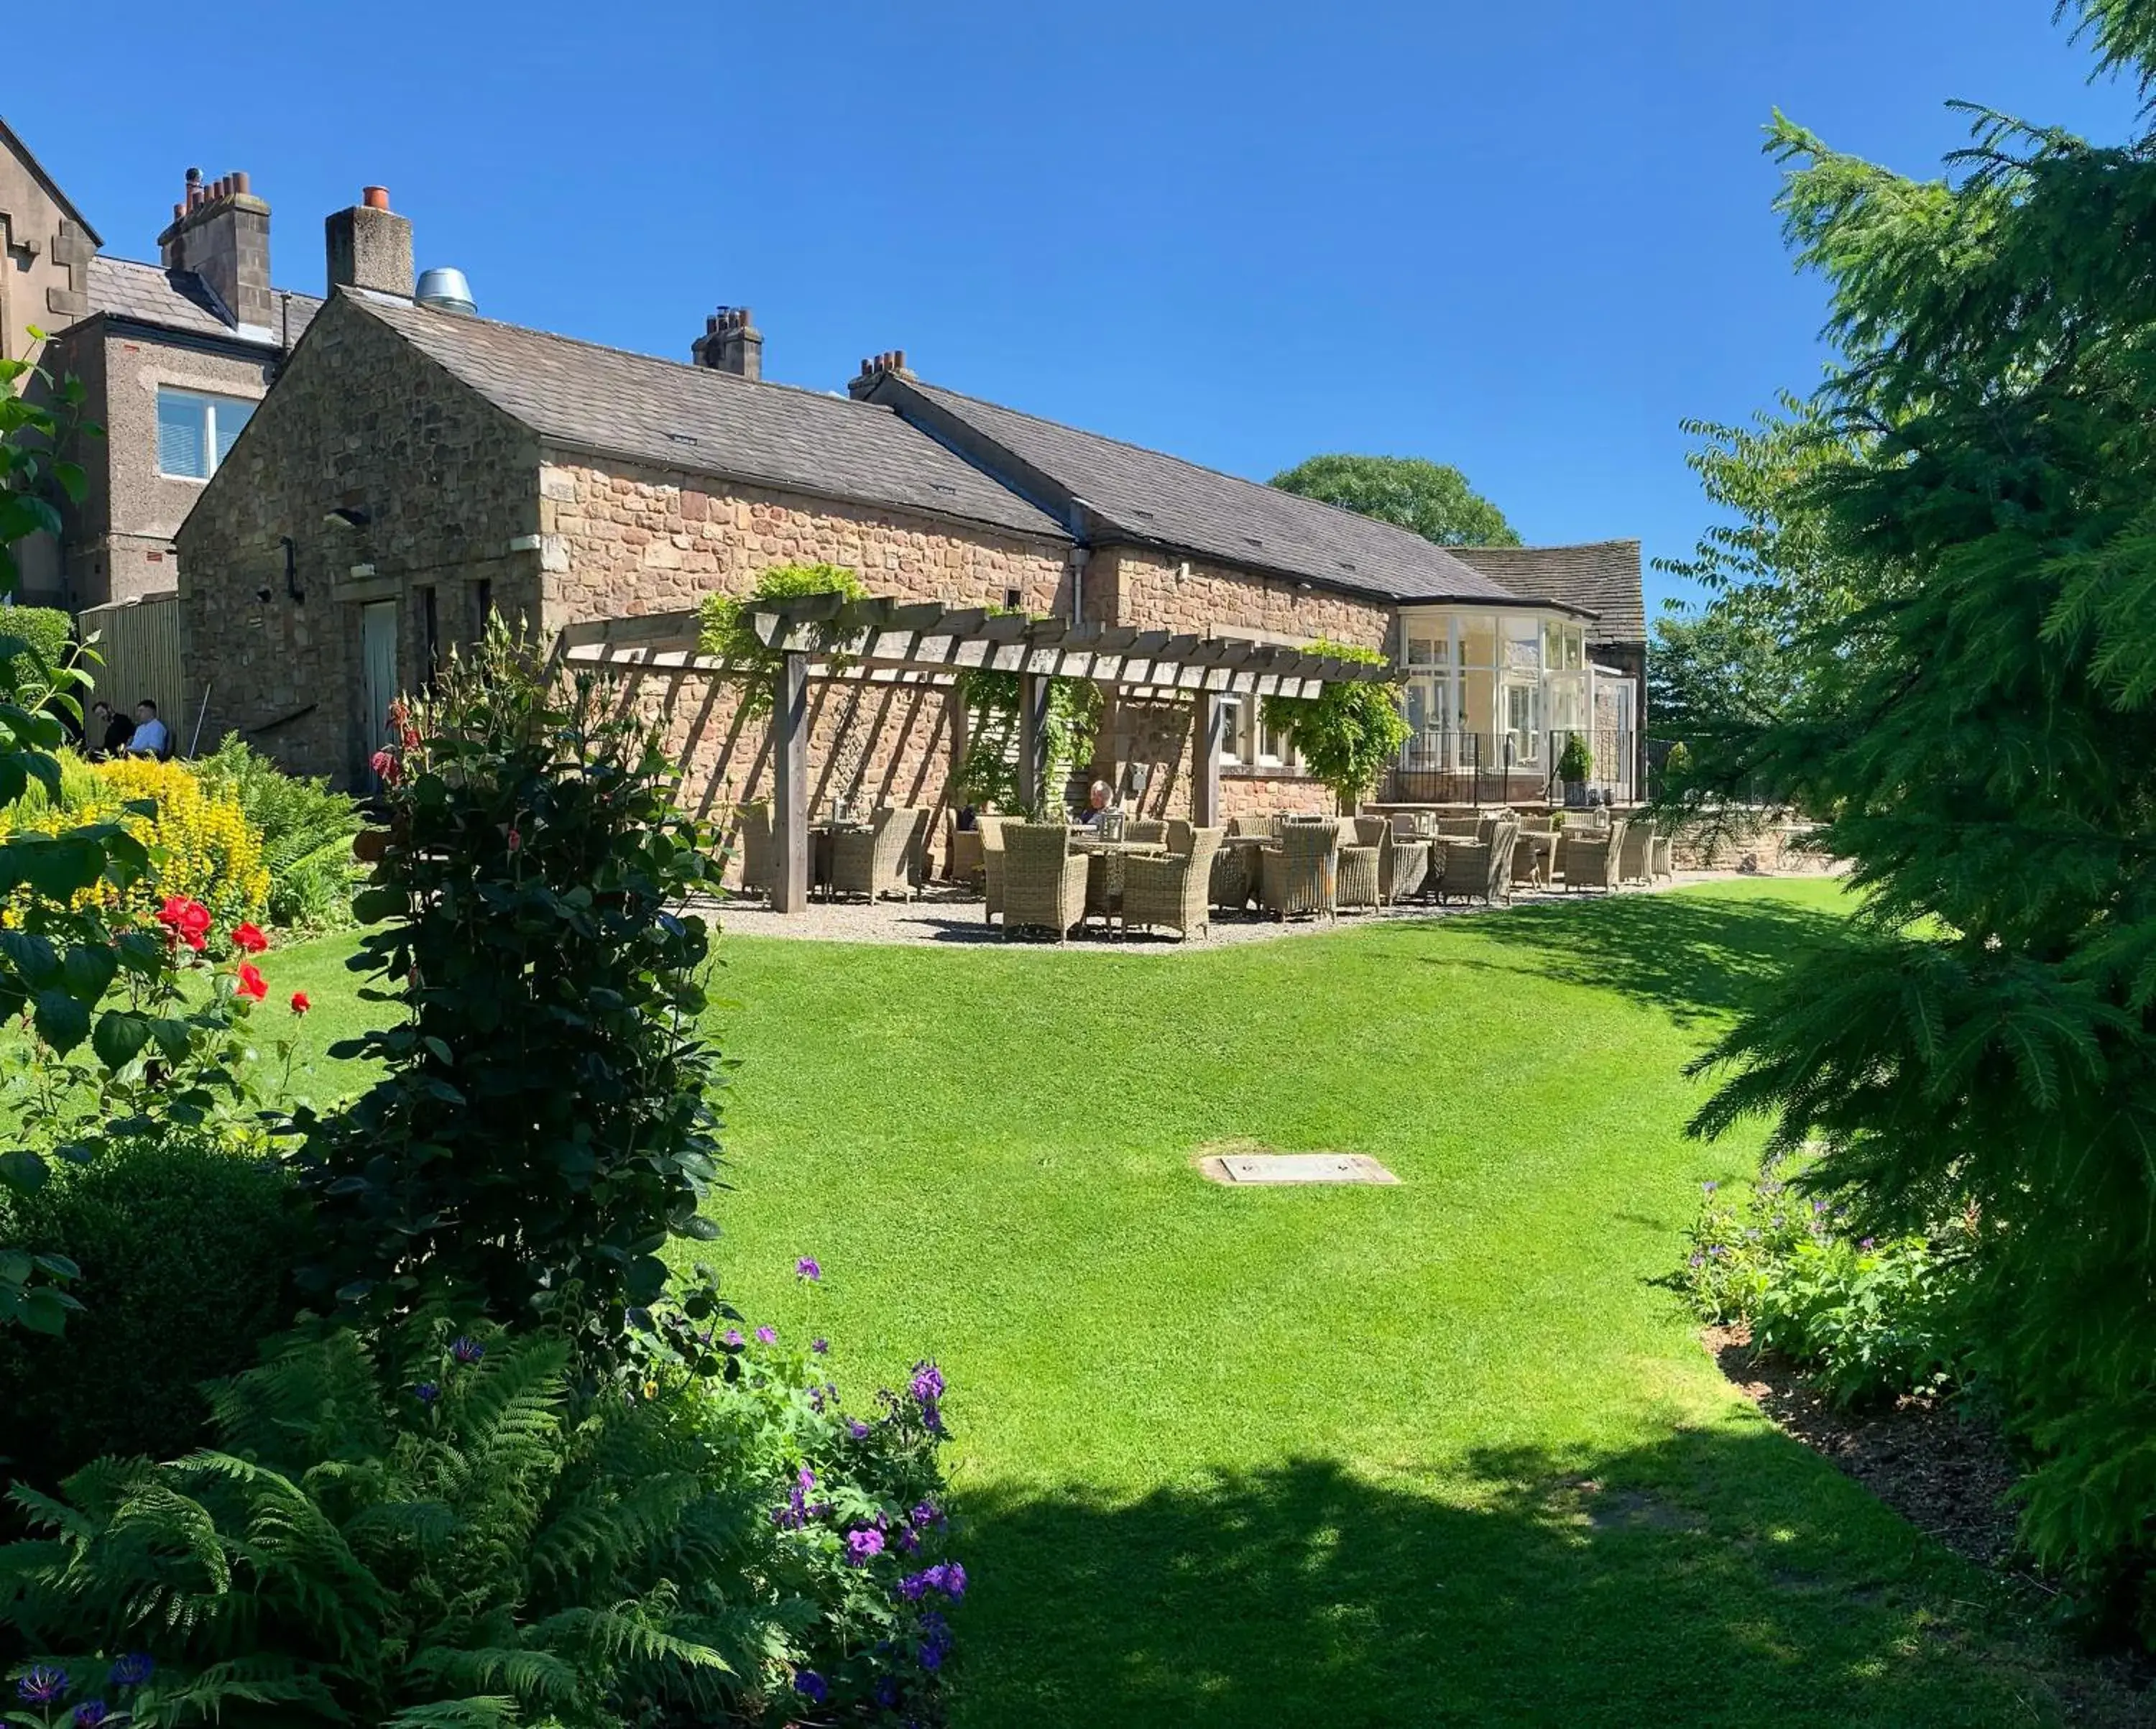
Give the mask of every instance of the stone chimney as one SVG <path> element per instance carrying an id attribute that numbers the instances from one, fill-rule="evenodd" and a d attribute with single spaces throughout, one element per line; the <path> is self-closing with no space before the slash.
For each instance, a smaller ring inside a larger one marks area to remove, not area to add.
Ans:
<path id="1" fill-rule="evenodd" d="M 270 206 L 251 193 L 249 174 L 242 171 L 206 183 L 198 167 L 187 170 L 183 199 L 174 206 L 173 221 L 159 237 L 160 255 L 166 269 L 195 273 L 204 282 L 237 326 L 263 331 L 271 329 L 274 321 L 269 247 Z"/>
<path id="2" fill-rule="evenodd" d="M 332 293 L 341 286 L 369 290 L 410 300 L 415 287 L 412 224 L 390 209 L 388 189 L 379 187 L 367 187 L 361 204 L 331 214 L 325 220 L 328 284 Z"/>
<path id="3" fill-rule="evenodd" d="M 880 378 L 886 374 L 910 381 L 916 376 L 906 367 L 905 351 L 894 349 L 861 360 L 860 373 L 849 384 L 849 394 L 857 399 L 864 399 L 869 396 Z"/>
<path id="4" fill-rule="evenodd" d="M 762 334 L 754 327 L 750 308 L 722 306 L 706 320 L 706 332 L 692 344 L 692 360 L 697 365 L 729 372 L 752 381 L 760 380 Z"/>

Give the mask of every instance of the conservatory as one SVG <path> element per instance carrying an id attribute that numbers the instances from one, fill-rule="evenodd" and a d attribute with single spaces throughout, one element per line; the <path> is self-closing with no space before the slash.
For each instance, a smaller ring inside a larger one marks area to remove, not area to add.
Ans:
<path id="1" fill-rule="evenodd" d="M 1588 616 L 1565 608 L 1526 607 L 1484 609 L 1408 606 L 1400 613 L 1399 644 L 1411 735 L 1392 777 L 1387 797 L 1402 802 L 1510 802 L 1556 794 L 1557 762 L 1570 736 L 1581 736 L 1594 760 L 1587 781 L 1610 798 L 1630 798 L 1635 692 L 1629 675 L 1595 665 L 1588 654 Z"/>

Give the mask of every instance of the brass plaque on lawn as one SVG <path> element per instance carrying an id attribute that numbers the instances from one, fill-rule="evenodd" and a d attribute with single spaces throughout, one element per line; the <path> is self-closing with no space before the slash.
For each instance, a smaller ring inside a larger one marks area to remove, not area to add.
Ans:
<path id="1" fill-rule="evenodd" d="M 1395 1184 L 1400 1180 L 1373 1158 L 1364 1155 L 1328 1152 L 1287 1153 L 1237 1152 L 1209 1156 L 1200 1160 L 1200 1168 L 1209 1179 L 1230 1186 L 1314 1184 Z"/>

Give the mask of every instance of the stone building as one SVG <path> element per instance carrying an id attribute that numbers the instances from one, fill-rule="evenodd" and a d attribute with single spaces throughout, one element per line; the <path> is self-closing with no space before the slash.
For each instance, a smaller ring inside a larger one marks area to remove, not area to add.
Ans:
<path id="1" fill-rule="evenodd" d="M 79 613 L 93 606 L 170 593 L 176 588 L 175 533 L 321 301 L 271 286 L 269 208 L 241 172 L 210 182 L 190 169 L 152 263 L 105 255 L 102 240 L 12 130 L 0 122 L 0 352 L 37 360 L 54 377 L 74 376 L 85 388 L 81 417 L 103 432 L 75 439 L 68 454 L 85 469 L 87 497 L 65 511 L 60 540 L 41 537 L 24 551 L 23 600 Z M 28 335 L 33 325 L 49 333 L 41 344 Z"/>
<path id="2" fill-rule="evenodd" d="M 844 396 L 764 381 L 762 334 L 738 308 L 710 320 L 684 365 L 497 322 L 414 290 L 408 227 L 388 209 L 362 205 L 330 219 L 330 296 L 180 531 L 183 635 L 191 675 L 208 691 L 208 737 L 236 728 L 291 768 L 365 787 L 387 707 L 496 611 L 552 636 L 568 625 L 686 611 L 708 593 L 744 593 L 772 566 L 816 560 L 848 567 L 875 596 L 1024 610 L 1095 623 L 1300 647 L 1320 639 L 1380 649 L 1416 669 L 1409 686 L 1433 727 L 1512 731 L 1501 797 L 1537 794 L 1547 782 L 1554 726 L 1584 727 L 1592 706 L 1594 608 L 1569 595 L 1507 585 L 1463 555 L 1369 519 L 922 383 L 894 352 L 866 363 Z M 957 741 L 948 693 L 933 686 L 818 681 L 808 730 L 813 796 L 941 805 Z M 766 732 L 728 681 L 682 670 L 644 675 L 637 698 L 668 727 L 695 803 L 719 813 L 768 788 Z M 1092 768 L 1150 812 L 1188 808 L 1192 715 L 1187 705 L 1127 700 L 1107 708 Z M 1224 815 L 1328 803 L 1251 702 L 1228 717 L 1221 761 Z"/>

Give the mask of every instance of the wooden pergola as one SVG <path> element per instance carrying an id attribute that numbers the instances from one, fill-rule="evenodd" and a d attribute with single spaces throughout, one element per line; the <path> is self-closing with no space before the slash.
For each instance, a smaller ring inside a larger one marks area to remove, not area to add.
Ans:
<path id="1" fill-rule="evenodd" d="M 983 670 L 1016 674 L 1019 690 L 1018 771 L 1020 802 L 1030 809 L 1040 802 L 1050 680 L 1082 677 L 1133 697 L 1189 699 L 1198 710 L 1192 744 L 1193 821 L 1207 827 L 1219 819 L 1222 697 L 1314 697 L 1330 682 L 1398 683 L 1404 675 L 1389 663 L 1368 663 L 1230 637 L 1201 637 L 886 598 L 857 600 L 819 593 L 758 603 L 747 614 L 754 635 L 778 656 L 772 726 L 777 872 L 771 897 L 773 910 L 787 913 L 805 906 L 809 886 L 807 753 L 808 688 L 811 678 L 949 687 L 963 671 Z M 571 665 L 742 677 L 739 664 L 699 652 L 697 614 L 680 612 L 574 623 L 561 632 L 559 654 Z"/>

